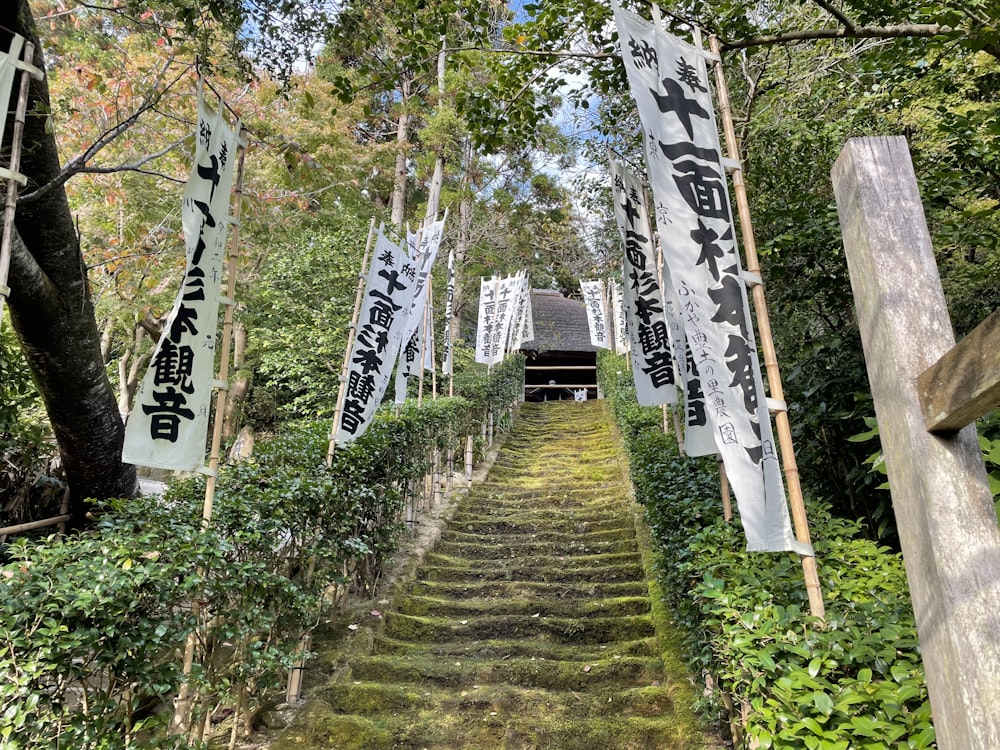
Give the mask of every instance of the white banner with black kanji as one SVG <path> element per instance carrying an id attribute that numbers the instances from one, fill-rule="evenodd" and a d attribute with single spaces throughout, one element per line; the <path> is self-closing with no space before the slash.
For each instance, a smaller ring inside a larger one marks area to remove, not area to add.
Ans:
<path id="1" fill-rule="evenodd" d="M 646 150 L 657 221 L 665 256 L 678 295 L 686 336 L 702 383 L 709 417 L 737 500 L 750 551 L 777 551 L 797 548 L 791 528 L 754 341 L 734 233 L 725 174 L 704 58 L 700 51 L 668 35 L 614 3 L 613 7 L 630 85 L 646 135 Z"/>
<path id="2" fill-rule="evenodd" d="M 344 404 L 334 431 L 334 439 L 337 444 L 351 443 L 365 432 L 386 391 L 401 345 L 416 286 L 418 271 L 409 253 L 388 239 L 380 226 L 374 252 L 368 274 L 354 342 L 349 359 L 349 369 L 345 386 Z"/>
<path id="3" fill-rule="evenodd" d="M 604 286 L 603 280 L 581 281 L 580 285 L 587 316 L 591 344 L 597 348 L 611 349 Z"/>
<path id="4" fill-rule="evenodd" d="M 237 134 L 225 122 L 220 113 L 208 111 L 199 92 L 195 163 L 182 196 L 182 222 L 188 262 L 182 284 L 126 424 L 123 462 L 166 469 L 194 471 L 204 464 L 215 363 L 215 352 L 226 241 L 234 167 L 239 145 Z"/>
<path id="5" fill-rule="evenodd" d="M 500 347 L 494 348 L 494 337 L 497 319 L 497 297 L 499 282 L 496 277 L 488 278 L 482 277 L 481 282 L 477 327 L 475 361 L 481 363 L 490 365 L 499 363 L 502 359 L 503 353 Z"/>
<path id="6" fill-rule="evenodd" d="M 401 348 L 396 372 L 395 389 L 395 402 L 400 405 L 405 401 L 408 377 L 419 373 L 417 362 L 420 356 L 421 349 L 425 349 L 425 369 L 433 369 L 433 349 L 429 353 L 431 366 L 427 367 L 428 347 L 425 341 L 424 325 L 425 321 L 425 311 L 428 305 L 428 282 L 443 236 L 444 219 L 430 223 L 416 235 L 408 232 L 408 243 L 411 257 L 415 257 L 418 270 L 415 289 L 411 306 L 403 332 L 404 344 Z"/>
<path id="7" fill-rule="evenodd" d="M 623 271 L 623 304 L 630 344 L 630 358 L 638 402 L 645 406 L 677 403 L 675 369 L 669 329 L 664 312 L 664 304 L 657 266 L 655 243 L 641 184 L 617 159 L 611 159 L 612 193 L 615 215 L 625 248 Z"/>
<path id="8" fill-rule="evenodd" d="M 14 108 L 11 105 L 11 95 L 18 67 L 18 62 L 23 54 L 24 37 L 14 34 L 8 51 L 0 53 L 0 115 L 0 143 L 2 143 L 6 125 L 7 113 Z"/>

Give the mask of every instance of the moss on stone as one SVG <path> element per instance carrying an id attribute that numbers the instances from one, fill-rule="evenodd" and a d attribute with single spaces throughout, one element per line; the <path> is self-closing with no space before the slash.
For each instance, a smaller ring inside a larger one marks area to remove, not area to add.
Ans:
<path id="1" fill-rule="evenodd" d="M 376 624 L 363 611 L 352 616 L 367 623 L 362 637 L 319 646 L 325 665 L 338 677 L 313 693 L 313 699 L 273 750 L 305 748 L 399 748 L 544 750 L 692 750 L 703 745 L 692 715 L 685 706 L 693 698 L 669 637 L 669 619 L 646 580 L 654 580 L 641 532 L 638 541 L 622 454 L 601 403 L 528 404 L 486 482 L 472 490 L 455 513 L 436 550 L 426 555 L 412 584 L 400 587 Z"/>

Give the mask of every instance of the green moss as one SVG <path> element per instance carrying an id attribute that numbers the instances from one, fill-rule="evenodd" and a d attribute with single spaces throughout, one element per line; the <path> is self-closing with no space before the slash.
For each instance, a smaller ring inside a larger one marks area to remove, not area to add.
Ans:
<path id="1" fill-rule="evenodd" d="M 371 647 L 346 655 L 341 645 L 326 659 L 341 667 L 341 679 L 314 694 L 325 709 L 306 732 L 320 746 L 362 747 L 587 750 L 692 750 L 703 744 L 687 705 L 693 698 L 670 641 L 668 616 L 657 602 L 651 603 L 647 551 L 637 539 L 622 455 L 600 403 L 526 405 L 487 482 L 472 490 L 455 513 L 437 549 L 426 555 L 413 583 L 398 590 L 390 606 L 380 606 L 382 629 L 373 629 Z"/>

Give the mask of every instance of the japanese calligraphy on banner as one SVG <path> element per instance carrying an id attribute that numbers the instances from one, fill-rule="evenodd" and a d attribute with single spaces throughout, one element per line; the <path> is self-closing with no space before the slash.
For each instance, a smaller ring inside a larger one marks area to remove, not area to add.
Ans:
<path id="1" fill-rule="evenodd" d="M 22 36 L 15 34 L 12 38 L 9 50 L 5 52 L 0 52 L 0 107 L 0 111 L 3 115 L 0 119 L 0 142 L 2 142 L 5 130 L 7 112 L 10 108 L 10 100 L 17 69 L 17 64 L 21 57 L 25 40 Z"/>
<path id="2" fill-rule="evenodd" d="M 494 353 L 492 345 L 494 329 L 496 328 L 497 314 L 497 297 L 499 281 L 496 277 L 481 279 L 477 328 L 475 361 L 481 363 L 489 365 L 496 364 L 501 361 L 502 353 Z"/>
<path id="3" fill-rule="evenodd" d="M 611 158 L 612 188 L 615 215 L 625 247 L 625 258 L 623 268 L 623 303 L 629 340 L 631 366 L 639 404 L 648 406 L 677 402 L 675 371 L 669 328 L 664 312 L 664 299 L 659 280 L 654 240 L 641 184 L 619 161 Z"/>
<path id="4" fill-rule="evenodd" d="M 415 292 L 418 272 L 408 252 L 386 238 L 380 226 L 373 256 L 367 277 L 363 301 L 359 314 L 357 334 L 350 354 L 343 408 L 334 432 L 334 442 L 346 445 L 364 434 L 386 390 L 403 340 L 404 330 Z"/>
<path id="5" fill-rule="evenodd" d="M 526 342 L 535 339 L 529 279 L 526 271 L 522 270 L 518 275 L 520 279 L 520 285 L 516 299 L 516 304 L 513 316 L 513 321 L 511 337 L 511 350 L 518 350 Z"/>
<path id="6" fill-rule="evenodd" d="M 453 323 L 456 276 L 454 258 L 454 252 L 450 250 L 448 259 L 447 272 L 447 281 L 445 307 L 444 350 L 444 356 L 442 364 L 442 374 L 447 375 L 453 375 Z"/>
<path id="7" fill-rule="evenodd" d="M 415 258 L 415 267 L 418 269 L 413 297 L 403 331 L 403 340 L 405 344 L 401 349 L 396 373 L 395 392 L 395 403 L 402 404 L 406 397 L 406 378 L 419 372 L 417 364 L 422 349 L 432 348 L 424 344 L 424 326 L 425 312 L 428 302 L 428 280 L 439 249 L 443 234 L 444 220 L 439 220 L 428 225 L 417 235 L 407 232 L 407 238 L 411 258 Z M 433 369 L 433 361 L 431 352 L 431 366 L 427 366 L 425 353 L 425 369 Z"/>
<path id="8" fill-rule="evenodd" d="M 475 361 L 490 365 L 503 361 L 510 343 L 510 333 L 518 296 L 522 285 L 521 275 L 503 278 L 481 279 L 481 285 Z"/>
<path id="9" fill-rule="evenodd" d="M 580 284 L 587 315 L 591 345 L 600 348 L 610 349 L 610 342 L 603 280 L 587 281 L 580 280 Z"/>
<path id="10" fill-rule="evenodd" d="M 191 471 L 203 467 L 211 398 L 227 225 L 230 221 L 230 200 L 233 178 L 233 168 L 239 146 L 237 134 L 226 124 L 220 113 L 209 112 L 199 94 L 195 165 L 182 196 L 182 221 L 187 257 L 186 272 L 172 310 L 137 395 L 135 406 L 126 424 L 123 462 L 159 468 Z"/>
<path id="11" fill-rule="evenodd" d="M 500 361 L 505 358 L 510 348 L 511 340 L 511 329 L 513 325 L 515 311 L 517 307 L 517 299 L 521 291 L 522 281 L 520 274 L 500 279 L 497 289 L 496 312 L 497 318 L 490 347 L 492 353 L 499 351 Z"/>
<path id="12" fill-rule="evenodd" d="M 775 551 L 795 549 L 762 383 L 736 247 L 725 175 L 704 60 L 700 51 L 668 35 L 613 3 L 628 80 L 647 136 L 645 142 L 649 173 L 665 256 L 680 303 L 685 332 L 702 383 L 709 418 L 737 500 L 750 551 Z"/>
<path id="13" fill-rule="evenodd" d="M 611 308 L 614 323 L 615 349 L 616 354 L 621 355 L 625 354 L 629 352 L 629 342 L 627 332 L 627 328 L 625 310 L 623 302 L 623 294 L 622 285 L 609 280 Z"/>

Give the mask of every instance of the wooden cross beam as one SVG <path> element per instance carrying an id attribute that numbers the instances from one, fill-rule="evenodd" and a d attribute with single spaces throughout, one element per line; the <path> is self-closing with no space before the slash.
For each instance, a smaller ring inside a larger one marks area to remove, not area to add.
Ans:
<path id="1" fill-rule="evenodd" d="M 985 414 L 1000 404 L 1000 310 L 993 313 L 961 341 L 921 374 L 918 379 L 918 390 L 927 430 L 934 433 L 956 432 Z"/>

